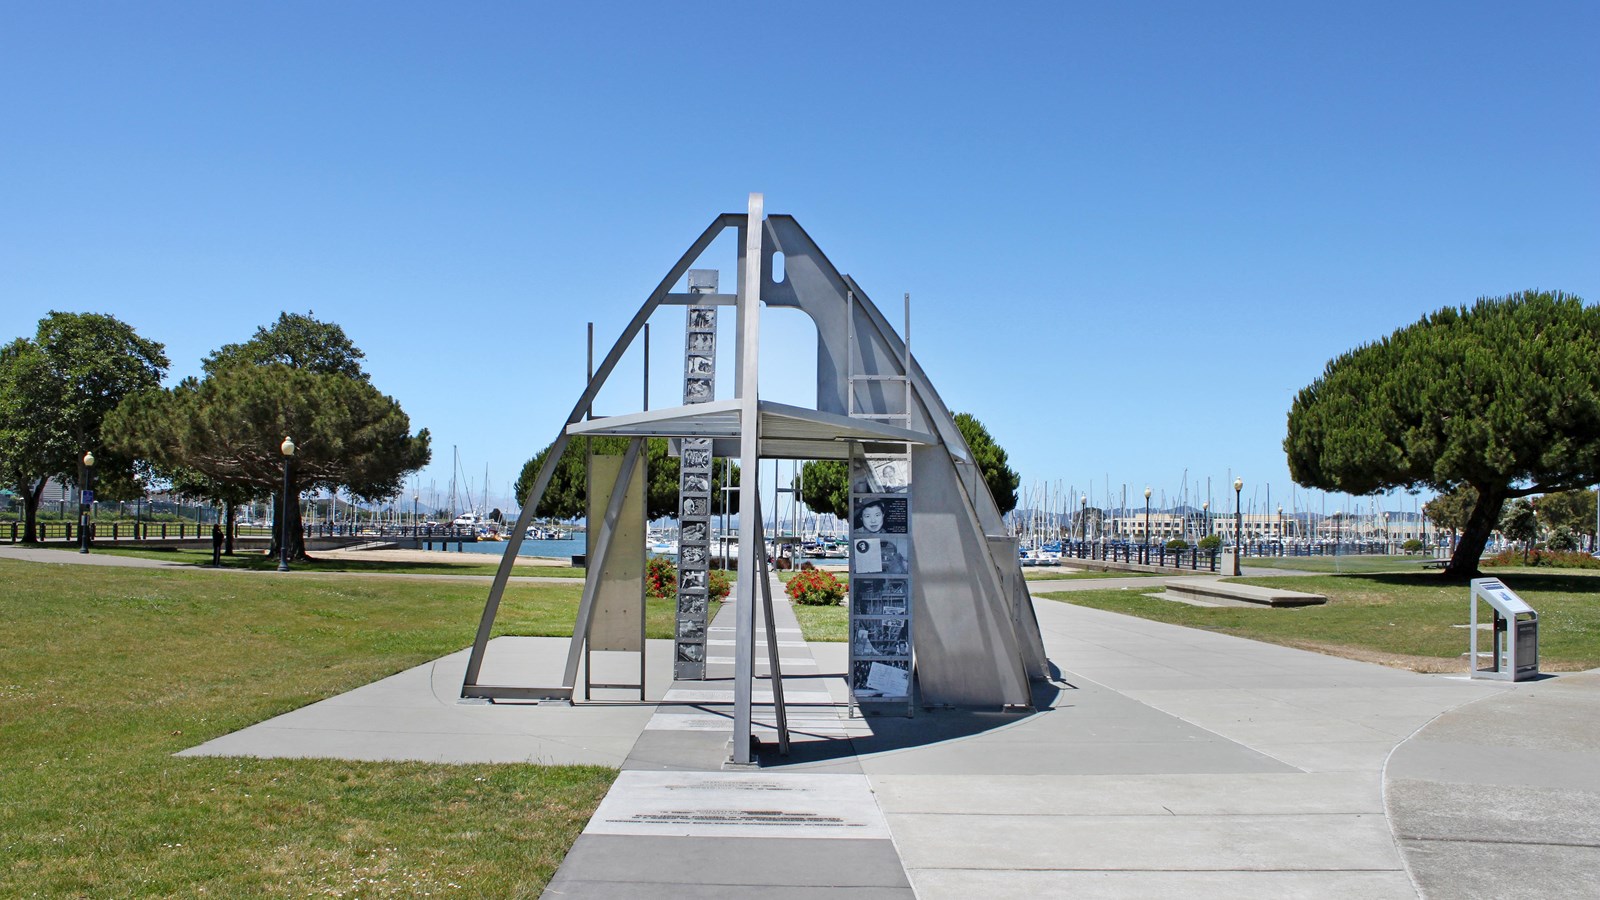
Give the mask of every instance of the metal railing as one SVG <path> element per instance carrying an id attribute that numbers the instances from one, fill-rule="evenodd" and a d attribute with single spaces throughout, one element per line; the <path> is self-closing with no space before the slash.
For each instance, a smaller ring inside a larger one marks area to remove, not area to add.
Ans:
<path id="1" fill-rule="evenodd" d="M 411 538 L 449 542 L 474 542 L 479 538 L 473 527 L 449 525 L 383 526 L 318 523 L 303 526 L 303 538 L 370 537 L 376 538 Z M 91 523 L 91 541 L 99 543 L 210 540 L 212 533 L 211 523 L 177 522 L 121 522 Z M 36 523 L 37 538 L 42 543 L 76 543 L 81 533 L 77 522 L 42 521 Z M 271 539 L 275 534 L 271 525 L 235 525 L 233 537 Z M 0 523 L 0 540 L 19 544 L 25 532 L 23 522 Z"/>

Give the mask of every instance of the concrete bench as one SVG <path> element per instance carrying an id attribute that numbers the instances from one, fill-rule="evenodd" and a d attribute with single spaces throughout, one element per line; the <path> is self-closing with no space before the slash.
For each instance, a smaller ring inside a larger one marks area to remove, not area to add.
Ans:
<path id="1" fill-rule="evenodd" d="M 1253 585 L 1206 580 L 1173 579 L 1165 584 L 1165 591 L 1185 598 L 1202 601 L 1239 601 L 1273 607 L 1294 607 L 1325 604 L 1328 599 L 1322 595 Z"/>

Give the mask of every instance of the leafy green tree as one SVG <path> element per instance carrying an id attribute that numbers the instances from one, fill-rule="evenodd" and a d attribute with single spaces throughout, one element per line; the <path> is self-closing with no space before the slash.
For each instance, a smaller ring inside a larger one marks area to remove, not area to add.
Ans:
<path id="1" fill-rule="evenodd" d="M 1506 539 L 1523 544 L 1524 563 L 1527 561 L 1529 550 L 1539 534 L 1539 524 L 1532 503 L 1525 498 L 1515 498 L 1505 508 L 1498 527 Z"/>
<path id="2" fill-rule="evenodd" d="M 1008 466 L 1008 454 L 992 437 L 980 421 L 969 413 L 959 413 L 954 416 L 955 422 L 972 453 L 972 459 L 979 467 L 1001 515 L 1007 514 L 1017 506 L 1018 500 L 1017 489 L 1020 483 L 1020 475 Z"/>
<path id="3" fill-rule="evenodd" d="M 282 504 L 285 459 L 279 449 L 285 437 L 293 438 L 297 451 L 289 460 L 289 498 L 311 489 L 343 491 L 366 500 L 394 497 L 403 487 L 405 475 L 427 464 L 431 454 L 427 429 L 411 434 L 409 419 L 395 400 L 379 392 L 360 368 L 361 352 L 348 342 L 339 326 L 286 314 L 270 329 L 260 329 L 250 343 L 224 346 L 205 361 L 206 378 L 185 380 L 169 391 L 132 397 L 114 413 L 120 447 L 202 496 L 230 503 L 276 495 L 273 545 L 287 532 L 290 558 L 305 558 L 299 503 Z M 305 347 L 294 346 L 302 338 L 310 343 Z"/>
<path id="4" fill-rule="evenodd" d="M 1014 509 L 1018 503 L 1017 489 L 1020 483 L 1020 475 L 1008 466 L 1008 454 L 992 437 L 980 421 L 968 413 L 959 413 L 954 416 L 955 423 L 972 453 L 973 462 L 977 464 L 1002 516 Z M 806 463 L 794 487 L 801 490 L 800 496 L 809 508 L 845 519 L 849 514 L 848 472 L 844 461 L 820 460 Z"/>
<path id="5" fill-rule="evenodd" d="M 210 354 L 202 364 L 208 376 L 228 366 L 240 363 L 259 365 L 282 364 L 294 369 L 321 374 L 341 375 L 361 381 L 370 381 L 369 375 L 362 369 L 361 361 L 366 356 L 346 335 L 341 326 L 335 323 L 318 321 L 311 313 L 303 314 L 283 312 L 272 326 L 260 326 L 250 340 L 239 344 L 227 344 Z"/>
<path id="6" fill-rule="evenodd" d="M 570 519 L 583 517 L 586 513 L 587 483 L 584 439 L 574 439 L 568 441 L 544 494 L 535 510 L 536 517 Z M 653 438 L 646 441 L 646 467 L 648 482 L 646 505 L 648 518 L 676 517 L 678 513 L 680 464 L 678 458 L 670 456 L 667 439 Z M 534 487 L 539 473 L 554 444 L 550 444 L 525 463 L 513 486 L 516 496 L 526 503 Z M 623 455 L 630 439 L 621 437 L 588 438 L 596 455 Z M 712 500 L 714 511 L 722 508 L 724 467 L 730 465 L 728 459 L 716 458 L 713 462 Z M 738 493 L 734 490 L 728 494 L 730 512 L 738 512 Z M 739 484 L 738 465 L 732 465 L 731 483 L 735 487 Z"/>
<path id="7" fill-rule="evenodd" d="M 1222 545 L 1222 539 L 1221 535 L 1213 533 L 1205 536 L 1200 539 L 1197 546 L 1202 550 L 1207 551 L 1217 551 Z"/>
<path id="8" fill-rule="evenodd" d="M 105 444 L 105 417 L 127 396 L 157 389 L 169 363 L 162 344 L 140 337 L 132 327 L 109 315 L 52 312 L 39 321 L 34 339 L 20 338 L 0 349 L 0 480 L 15 487 L 24 508 L 24 541 L 37 540 L 37 510 L 44 486 L 50 477 L 78 482 L 83 453 L 93 451 L 95 457 L 94 478 L 97 493 L 110 500 L 129 499 L 138 495 L 136 459 Z"/>
<path id="9" fill-rule="evenodd" d="M 802 466 L 800 475 L 792 486 L 798 490 L 802 501 L 808 508 L 845 520 L 849 515 L 848 471 L 846 462 L 837 460 L 817 460 L 807 462 Z"/>
<path id="10" fill-rule="evenodd" d="M 1574 490 L 1547 494 L 1534 499 L 1534 507 L 1542 525 L 1552 530 L 1564 528 L 1573 534 L 1589 536 L 1592 544 L 1596 527 L 1596 493 L 1588 490 Z"/>
<path id="11" fill-rule="evenodd" d="M 1478 496 L 1477 491 L 1469 485 L 1460 485 L 1453 489 L 1441 494 L 1424 504 L 1422 513 L 1441 531 L 1449 531 L 1454 538 L 1464 528 L 1472 511 L 1477 504 Z"/>
<path id="12" fill-rule="evenodd" d="M 1583 487 L 1600 479 L 1600 332 L 1600 310 L 1564 293 L 1531 291 L 1505 297 L 1480 299 L 1473 307 L 1445 308 L 1372 344 L 1355 349 L 1329 362 L 1323 375 L 1299 393 L 1289 412 L 1285 448 L 1292 477 L 1300 485 L 1361 495 L 1394 488 L 1432 488 L 1443 493 L 1465 484 L 1478 492 L 1445 575 L 1459 579 L 1475 573 L 1484 548 L 1507 499 Z"/>

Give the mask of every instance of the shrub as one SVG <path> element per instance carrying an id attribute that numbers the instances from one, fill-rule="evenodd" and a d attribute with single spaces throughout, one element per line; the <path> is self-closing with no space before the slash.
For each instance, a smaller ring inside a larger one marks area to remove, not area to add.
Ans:
<path id="1" fill-rule="evenodd" d="M 677 568 L 668 558 L 658 556 L 648 559 L 646 570 L 646 595 L 651 599 L 675 599 L 677 592 Z"/>
<path id="2" fill-rule="evenodd" d="M 1222 545 L 1222 537 L 1218 534 L 1209 534 L 1200 539 L 1198 545 L 1201 550 L 1210 551 L 1218 550 Z"/>
<path id="3" fill-rule="evenodd" d="M 708 575 L 708 597 L 714 601 L 724 601 L 730 593 L 731 583 L 728 571 L 720 569 L 711 569 Z"/>
<path id="4" fill-rule="evenodd" d="M 1189 548 L 1189 543 L 1185 540 L 1178 537 L 1168 541 L 1166 545 L 1166 549 L 1171 550 L 1184 550 Z"/>
<path id="5" fill-rule="evenodd" d="M 795 602 L 803 605 L 826 606 L 840 605 L 845 593 L 845 586 L 831 573 L 814 569 L 798 572 L 788 582 L 785 588 L 786 594 Z"/>
<path id="6" fill-rule="evenodd" d="M 1402 549 L 1407 553 L 1415 553 L 1424 550 L 1424 545 L 1421 540 L 1413 538 L 1405 541 L 1402 545 Z"/>
<path id="7" fill-rule="evenodd" d="M 1557 527 L 1547 543 L 1550 550 L 1563 552 L 1576 551 L 1579 546 L 1578 538 L 1569 527 L 1562 525 Z"/>
<path id="8" fill-rule="evenodd" d="M 1522 551 L 1508 549 L 1482 561 L 1483 567 L 1517 566 L 1521 565 L 1566 568 L 1600 569 L 1600 560 L 1581 552 L 1555 551 L 1543 549 L 1528 552 L 1525 561 Z"/>

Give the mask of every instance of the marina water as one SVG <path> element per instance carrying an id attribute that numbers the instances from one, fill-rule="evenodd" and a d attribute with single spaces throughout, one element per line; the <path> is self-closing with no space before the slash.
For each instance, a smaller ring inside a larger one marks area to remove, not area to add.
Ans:
<path id="1" fill-rule="evenodd" d="M 586 536 L 581 533 L 569 540 L 524 540 L 519 550 L 518 556 L 545 557 L 567 560 L 574 555 L 580 555 L 586 553 Z M 463 552 L 502 555 L 509 542 L 489 541 L 460 544 Z"/>

